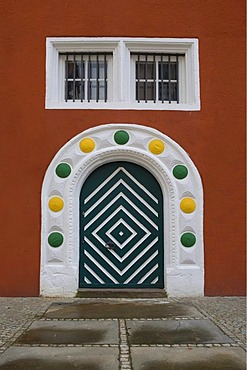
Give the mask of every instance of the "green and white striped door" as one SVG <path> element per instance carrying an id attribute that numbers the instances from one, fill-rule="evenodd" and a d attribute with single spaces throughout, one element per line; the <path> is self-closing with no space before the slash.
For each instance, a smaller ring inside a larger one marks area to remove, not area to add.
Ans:
<path id="1" fill-rule="evenodd" d="M 163 238 L 163 202 L 161 189 L 153 175 L 141 166 L 127 162 L 115 162 L 103 165 L 94 171 L 87 179 L 82 188 L 80 196 L 80 288 L 164 288 L 163 265 Z"/>

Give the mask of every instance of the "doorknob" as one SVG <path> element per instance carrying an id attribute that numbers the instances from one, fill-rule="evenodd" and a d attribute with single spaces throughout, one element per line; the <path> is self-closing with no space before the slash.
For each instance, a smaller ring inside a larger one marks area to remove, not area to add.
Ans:
<path id="1" fill-rule="evenodd" d="M 110 249 L 108 250 L 113 249 L 115 248 L 115 244 L 112 242 L 110 241 L 105 244 L 105 248 Z"/>

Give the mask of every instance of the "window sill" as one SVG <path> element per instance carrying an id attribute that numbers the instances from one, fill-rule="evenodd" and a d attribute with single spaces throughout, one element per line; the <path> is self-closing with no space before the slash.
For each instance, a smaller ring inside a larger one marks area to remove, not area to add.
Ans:
<path id="1" fill-rule="evenodd" d="M 82 109 L 86 110 L 97 109 L 103 110 L 107 109 L 112 110 L 157 110 L 180 111 L 200 111 L 200 104 L 177 104 L 175 101 L 170 104 L 168 102 L 160 103 L 156 103 L 152 102 L 144 103 L 140 102 L 140 103 L 133 102 L 133 103 L 109 102 L 89 102 L 91 103 L 85 102 L 46 102 L 46 109 Z"/>

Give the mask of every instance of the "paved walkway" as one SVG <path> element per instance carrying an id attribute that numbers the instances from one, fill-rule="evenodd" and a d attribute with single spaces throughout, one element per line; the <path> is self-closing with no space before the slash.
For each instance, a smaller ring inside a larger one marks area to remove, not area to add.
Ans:
<path id="1" fill-rule="evenodd" d="M 74 299 L 14 298 L 0 298 L 0 370 L 16 369 L 35 370 L 55 369 L 116 370 L 120 369 L 149 370 L 171 369 L 176 370 L 207 370 L 212 369 L 241 370 L 246 369 L 245 361 L 246 325 L 246 299 L 238 297 L 224 298 L 207 297 L 195 299 L 101 299 Z"/>

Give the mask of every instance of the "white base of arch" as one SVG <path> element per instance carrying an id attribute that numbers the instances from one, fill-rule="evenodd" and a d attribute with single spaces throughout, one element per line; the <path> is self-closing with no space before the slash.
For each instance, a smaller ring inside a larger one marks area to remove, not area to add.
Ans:
<path id="1" fill-rule="evenodd" d="M 202 296 L 204 292 L 203 222 L 203 191 L 200 177 L 195 166 L 187 154 L 178 144 L 162 133 L 149 127 L 131 124 L 109 124 L 95 127 L 81 133 L 64 145 L 54 158 L 49 166 L 44 179 L 42 191 L 42 220 L 40 294 L 44 296 L 61 297 L 74 297 L 77 293 L 79 281 L 79 197 L 81 188 L 88 175 L 98 167 L 106 163 L 114 161 L 129 161 L 140 165 L 148 170 L 155 176 L 161 187 L 164 199 L 164 273 L 165 289 L 169 296 L 179 297 L 184 296 Z M 191 213 L 185 213 L 181 211 L 180 206 L 181 199 L 188 196 L 196 201 L 196 210 Z M 151 153 L 148 148 L 148 143 L 155 138 L 165 143 L 165 151 L 158 155 Z M 188 170 L 188 176 L 180 181 L 173 176 L 172 169 L 176 164 L 184 164 Z M 196 237 L 196 244 L 189 248 L 182 246 L 180 239 L 183 232 L 192 232 Z M 55 170 L 59 163 L 68 163 L 72 169 L 71 174 L 64 179 L 57 176 Z M 62 198 L 64 202 L 64 208 L 58 212 L 51 211 L 48 205 L 50 198 L 56 196 Z M 95 149 L 88 153 L 83 153 L 80 149 L 79 143 L 84 138 L 90 138 L 96 142 Z M 64 238 L 62 245 L 56 248 L 49 246 L 48 237 L 53 232 L 60 232 Z M 118 145 L 114 140 L 114 133 L 119 130 L 126 130 L 130 137 L 129 142 L 123 145 Z"/>

